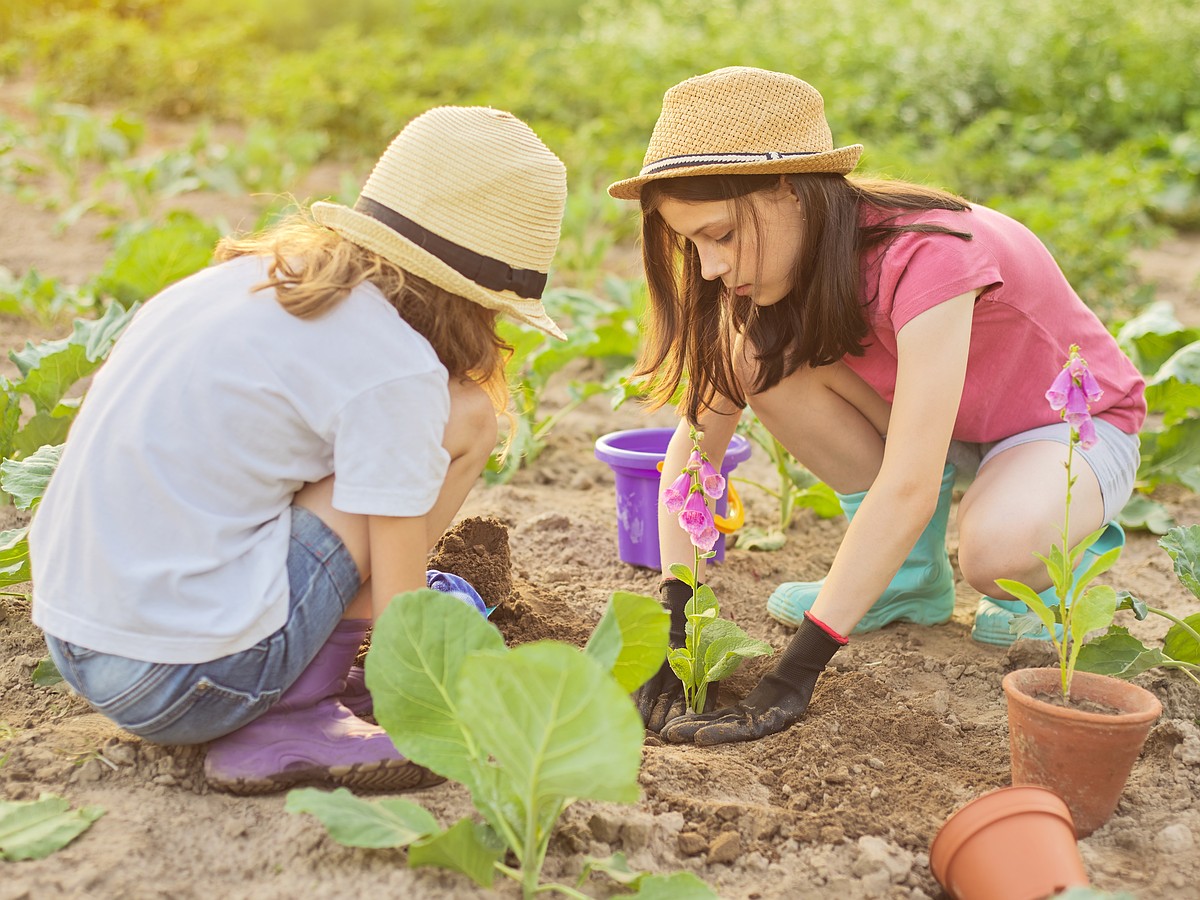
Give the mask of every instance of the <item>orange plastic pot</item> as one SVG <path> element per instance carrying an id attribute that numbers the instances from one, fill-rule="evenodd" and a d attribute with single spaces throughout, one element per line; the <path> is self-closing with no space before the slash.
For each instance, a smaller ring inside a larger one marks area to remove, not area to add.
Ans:
<path id="1" fill-rule="evenodd" d="M 930 866 L 935 877 L 953 900 L 1042 900 L 1073 886 L 1087 886 L 1088 879 L 1077 847 L 1071 815 L 1064 801 L 1050 790 L 1034 786 L 1005 787 L 983 794 L 954 813 L 940 829 L 930 848 Z"/>
<path id="2" fill-rule="evenodd" d="M 1065 800 L 1074 820 L 1077 836 L 1085 837 L 1107 822 L 1113 813 L 1134 764 L 1162 707 L 1158 699 L 1145 689 L 1111 676 L 1076 671 L 1072 681 L 1070 696 L 1072 702 L 1090 701 L 1119 711 L 1114 714 L 1088 711 L 1070 706 L 1060 706 L 1041 700 L 1037 696 L 1061 696 L 1061 676 L 1059 668 L 1019 669 L 1005 676 L 1002 685 L 1007 698 L 1013 785 L 1039 785 L 1053 790 Z"/>

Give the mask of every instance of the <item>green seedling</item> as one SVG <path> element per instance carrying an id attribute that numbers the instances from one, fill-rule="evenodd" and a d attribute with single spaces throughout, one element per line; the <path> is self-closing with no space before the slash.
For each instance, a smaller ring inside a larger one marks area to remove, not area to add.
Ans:
<path id="1" fill-rule="evenodd" d="M 821 518 L 832 518 L 841 514 L 841 509 L 833 490 L 800 465 L 756 417 L 751 417 L 739 424 L 739 431 L 756 443 L 766 453 L 776 472 L 777 482 L 774 488 L 740 476 L 735 480 L 761 490 L 776 500 L 779 505 L 779 515 L 773 527 L 767 529 L 746 527 L 737 537 L 738 547 L 743 549 L 774 550 L 781 549 L 786 542 L 786 533 L 799 509 L 808 508 Z"/>
<path id="2" fill-rule="evenodd" d="M 363 801 L 342 790 L 329 794 L 309 789 L 290 792 L 287 809 L 317 815 L 337 841 L 363 847 L 407 847 L 409 867 L 432 865 L 460 872 L 482 887 L 490 887 L 497 873 L 520 883 L 525 899 L 550 890 L 575 899 L 586 896 L 568 885 L 540 883 L 540 873 L 554 826 L 565 807 L 578 798 L 627 803 L 637 801 L 643 725 L 628 696 L 660 667 L 667 643 L 668 617 L 654 599 L 617 592 L 584 651 L 560 642 L 542 641 L 507 649 L 497 629 L 457 599 L 427 589 L 397 596 L 376 623 L 366 663 L 366 679 L 375 703 L 375 716 L 405 757 L 465 786 L 483 821 L 464 819 L 444 830 L 422 807 L 404 800 Z M 658 879 L 647 876 L 638 895 L 650 897 Z"/>
<path id="3" fill-rule="evenodd" d="M 1125 628 L 1113 625 L 1101 636 L 1088 641 L 1079 652 L 1078 667 L 1082 670 L 1129 679 L 1152 668 L 1179 670 L 1200 686 L 1200 611 L 1181 618 L 1161 609 L 1150 606 L 1126 591 L 1118 593 L 1117 610 L 1131 610 L 1137 620 L 1144 620 L 1151 613 L 1165 618 L 1173 623 L 1164 638 L 1162 648 L 1148 647 Z M 1175 572 L 1180 581 L 1200 601 L 1200 525 L 1172 527 L 1158 542 L 1172 560 Z"/>
<path id="4" fill-rule="evenodd" d="M 106 811 L 96 806 L 72 809 L 68 801 L 55 795 L 43 794 L 37 801 L 0 801 L 0 860 L 27 860 L 44 858 L 65 846 L 89 828 Z"/>
<path id="5" fill-rule="evenodd" d="M 693 450 L 679 477 L 662 491 L 662 502 L 668 511 L 677 516 L 681 528 L 689 534 L 693 548 L 693 567 L 677 563 L 669 566 L 670 573 L 692 589 L 692 596 L 685 605 L 686 637 L 685 646 L 670 650 L 667 657 L 669 664 L 682 683 L 689 712 L 700 712 L 705 708 L 708 686 L 731 674 L 747 659 L 772 653 L 769 643 L 748 637 L 734 622 L 719 618 L 719 605 L 712 587 L 699 581 L 700 562 L 715 556 L 714 547 L 719 536 L 709 502 L 720 499 L 726 488 L 725 479 L 714 468 L 701 448 L 702 433 L 692 427 L 690 433 Z"/>

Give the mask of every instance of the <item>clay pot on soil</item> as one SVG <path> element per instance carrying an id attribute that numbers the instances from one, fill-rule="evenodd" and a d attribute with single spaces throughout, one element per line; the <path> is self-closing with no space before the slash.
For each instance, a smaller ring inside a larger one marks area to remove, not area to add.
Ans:
<path id="1" fill-rule="evenodd" d="M 937 880 L 953 900 L 1042 900 L 1073 886 L 1085 886 L 1089 883 L 1076 842 L 1071 814 L 1061 798 L 1048 789 L 1030 785 L 999 788 L 982 795 L 952 814 L 939 831 L 930 848 L 930 866 Z"/>
<path id="2" fill-rule="evenodd" d="M 1076 671 L 1072 679 L 1069 707 L 1047 701 L 1061 697 L 1061 673 L 1058 667 L 1015 670 L 1004 677 L 1002 685 L 1007 698 L 1013 785 L 1040 785 L 1059 793 L 1072 813 L 1077 836 L 1085 837 L 1104 824 L 1112 815 L 1134 764 L 1162 707 L 1158 699 L 1147 690 L 1114 677 Z"/>

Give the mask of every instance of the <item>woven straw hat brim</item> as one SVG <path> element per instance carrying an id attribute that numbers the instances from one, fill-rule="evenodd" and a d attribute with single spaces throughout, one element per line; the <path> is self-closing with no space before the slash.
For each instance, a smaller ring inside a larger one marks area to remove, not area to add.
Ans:
<path id="1" fill-rule="evenodd" d="M 849 146 L 802 156 L 677 167 L 618 181 L 609 186 L 608 193 L 616 199 L 629 200 L 640 200 L 642 187 L 651 181 L 689 176 L 726 174 L 735 175 L 821 173 L 847 174 L 855 168 L 863 152 L 863 145 L 856 144 Z"/>
<path id="2" fill-rule="evenodd" d="M 566 336 L 547 314 L 540 300 L 524 298 L 510 291 L 494 291 L 480 286 L 419 246 L 370 216 L 341 204 L 321 201 L 312 204 L 311 211 L 317 221 L 355 243 L 387 259 L 407 271 L 448 291 L 534 327 L 558 339 L 565 340 Z"/>

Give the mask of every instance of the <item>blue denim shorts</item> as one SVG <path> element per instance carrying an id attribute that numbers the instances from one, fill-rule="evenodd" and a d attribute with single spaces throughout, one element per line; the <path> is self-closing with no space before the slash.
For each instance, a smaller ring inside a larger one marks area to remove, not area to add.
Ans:
<path id="1" fill-rule="evenodd" d="M 308 510 L 293 505 L 290 546 L 286 564 L 290 588 L 289 618 L 280 630 L 246 650 L 198 665 L 153 663 L 98 652 L 46 635 L 50 656 L 69 685 L 101 713 L 126 730 L 159 744 L 201 744 L 240 728 L 261 715 L 298 678 L 333 631 L 360 587 L 358 570 L 347 548 L 324 522 Z"/>

